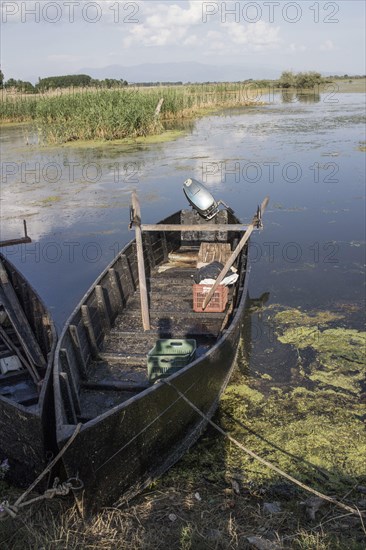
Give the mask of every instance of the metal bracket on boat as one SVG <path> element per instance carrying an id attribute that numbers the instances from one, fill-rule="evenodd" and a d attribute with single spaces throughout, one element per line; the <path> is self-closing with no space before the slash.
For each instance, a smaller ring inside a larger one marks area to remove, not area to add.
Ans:
<path id="1" fill-rule="evenodd" d="M 84 488 L 84 484 L 82 480 L 77 475 L 76 477 L 72 477 L 68 479 L 66 483 L 70 485 L 70 490 L 74 491 L 72 492 L 77 492 L 82 490 Z M 75 485 L 74 486 L 71 484 L 75 483 Z"/>
<path id="2" fill-rule="evenodd" d="M 141 218 L 137 213 L 135 208 L 131 205 L 130 208 L 130 216 L 129 229 L 131 230 L 135 227 L 141 227 Z"/>
<path id="3" fill-rule="evenodd" d="M 269 201 L 269 197 L 266 197 L 262 203 L 262 204 L 257 206 L 257 211 L 254 217 L 253 216 L 252 225 L 257 229 L 262 229 L 263 227 L 262 217 L 265 210 L 267 206 Z"/>

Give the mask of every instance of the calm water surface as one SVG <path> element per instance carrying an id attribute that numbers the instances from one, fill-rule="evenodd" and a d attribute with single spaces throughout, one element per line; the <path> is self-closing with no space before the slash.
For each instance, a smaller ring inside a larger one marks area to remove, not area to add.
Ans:
<path id="1" fill-rule="evenodd" d="M 188 205 L 181 189 L 186 177 L 195 177 L 209 186 L 215 197 L 225 199 L 243 220 L 250 220 L 258 204 L 268 194 L 271 200 L 265 216 L 265 230 L 255 234 L 251 244 L 252 266 L 249 295 L 253 300 L 265 294 L 268 304 L 279 304 L 284 307 L 298 307 L 305 311 L 316 309 L 332 310 L 341 307 L 349 312 L 341 325 L 362 329 L 365 291 L 365 102 L 363 94 L 338 94 L 332 96 L 276 98 L 264 106 L 220 112 L 191 124 L 184 136 L 170 143 L 124 148 L 114 145 L 95 148 L 39 147 L 27 127 L 3 128 L 1 138 L 2 158 L 1 225 L 2 239 L 20 236 L 23 218 L 27 219 L 32 244 L 2 249 L 33 284 L 51 310 L 59 330 L 69 314 L 97 276 L 132 235 L 128 230 L 130 191 L 136 187 L 141 200 L 143 220 L 151 224 Z M 268 339 L 265 315 L 254 313 L 252 317 L 252 360 L 265 369 Z"/>

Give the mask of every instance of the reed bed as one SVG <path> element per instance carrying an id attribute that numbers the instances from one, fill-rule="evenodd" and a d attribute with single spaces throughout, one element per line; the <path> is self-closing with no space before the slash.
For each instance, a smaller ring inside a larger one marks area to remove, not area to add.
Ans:
<path id="1" fill-rule="evenodd" d="M 252 90 L 240 84 L 224 84 L 188 85 L 183 86 L 131 87 L 124 89 L 105 90 L 81 89 L 58 93 L 27 96 L 4 95 L 0 104 L 0 120 L 7 122 L 34 122 L 44 143 L 64 143 L 77 140 L 111 140 L 144 136 L 161 133 L 164 128 L 164 121 L 172 121 L 195 116 L 208 109 L 249 105 L 255 98 Z M 164 99 L 159 116 L 155 112 L 160 99 Z"/>

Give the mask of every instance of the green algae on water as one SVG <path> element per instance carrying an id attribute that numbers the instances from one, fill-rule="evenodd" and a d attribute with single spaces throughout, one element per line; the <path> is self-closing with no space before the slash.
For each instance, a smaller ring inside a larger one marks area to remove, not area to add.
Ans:
<path id="1" fill-rule="evenodd" d="M 324 326 L 334 321 L 342 319 L 343 315 L 328 311 L 318 311 L 307 313 L 301 311 L 295 308 L 291 308 L 277 313 L 274 318 L 275 323 L 279 325 L 290 325 L 306 327 L 307 326 Z"/>
<path id="2" fill-rule="evenodd" d="M 229 417 L 223 416 L 223 426 L 248 447 L 280 468 L 315 487 L 330 491 L 344 491 L 357 481 L 363 483 L 365 479 L 364 457 L 366 453 L 366 439 L 363 423 L 365 408 L 360 399 L 365 373 L 366 332 L 337 326 L 345 317 L 344 312 L 320 311 L 305 312 L 295 308 L 278 311 L 279 305 L 266 307 L 266 311 L 275 311 L 270 317 L 274 324 L 275 331 L 279 344 L 292 346 L 298 350 L 300 363 L 295 367 L 301 369 L 297 387 L 278 387 L 273 379 L 269 389 L 267 381 L 257 376 L 244 378 L 228 386 L 222 402 L 222 409 Z M 228 443 L 225 450 L 229 456 L 227 463 L 230 468 L 240 468 L 249 481 L 261 487 L 276 484 L 279 480 L 276 473 L 263 467 Z"/>
<path id="3" fill-rule="evenodd" d="M 40 201 L 40 205 L 47 206 L 61 201 L 61 197 L 56 195 L 52 195 L 54 196 L 49 196 L 45 198 Z"/>
<path id="4" fill-rule="evenodd" d="M 258 401 L 257 396 L 258 392 L 247 392 L 247 396 L 239 403 L 236 386 L 229 386 L 221 408 L 229 415 L 230 423 L 224 416 L 222 425 L 234 436 L 259 455 L 269 460 L 283 470 L 299 479 L 325 490 L 343 490 L 350 486 L 356 478 L 361 479 L 365 476 L 364 459 L 366 452 L 366 438 L 363 430 L 362 407 L 353 396 L 340 395 L 332 391 L 316 389 L 312 391 L 302 387 L 285 392 L 279 388 L 265 399 Z M 226 447 L 227 456 L 226 462 L 232 468 L 241 468 L 249 482 L 262 486 L 279 482 L 278 474 L 264 467 L 228 443 Z"/>
<path id="5" fill-rule="evenodd" d="M 308 366 L 310 371 L 309 376 L 310 380 L 317 383 L 322 387 L 329 387 L 335 389 L 358 393 L 361 391 L 361 384 L 365 379 L 366 369 L 365 365 L 366 333 L 351 329 L 340 327 L 326 329 L 327 325 L 342 317 L 341 315 L 326 311 L 307 314 L 295 309 L 278 312 L 273 319 L 277 324 L 277 336 L 280 343 L 292 345 L 299 350 L 311 349 L 315 354 L 315 359 Z"/>

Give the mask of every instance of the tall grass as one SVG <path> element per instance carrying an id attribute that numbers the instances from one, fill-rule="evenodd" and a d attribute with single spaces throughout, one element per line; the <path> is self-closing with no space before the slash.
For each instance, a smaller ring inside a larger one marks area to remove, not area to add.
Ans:
<path id="1" fill-rule="evenodd" d="M 34 121 L 45 143 L 63 143 L 75 140 L 96 140 L 101 139 L 110 140 L 131 137 L 137 137 L 162 132 L 164 120 L 177 120 L 184 117 L 193 116 L 204 109 L 219 107 L 245 105 L 251 103 L 249 91 L 238 84 L 209 84 L 205 85 L 191 85 L 171 87 L 131 88 L 119 90 L 73 90 L 72 93 L 52 94 L 22 97 L 4 97 L 0 103 L 0 117 L 3 121 L 20 122 Z M 154 112 L 161 97 L 164 100 L 159 117 Z"/>
<path id="2" fill-rule="evenodd" d="M 9 96 L 4 94 L 0 103 L 0 120 L 3 122 L 28 122 L 34 120 L 36 115 L 36 110 L 38 97 L 22 96 Z"/>

